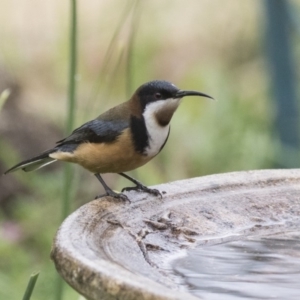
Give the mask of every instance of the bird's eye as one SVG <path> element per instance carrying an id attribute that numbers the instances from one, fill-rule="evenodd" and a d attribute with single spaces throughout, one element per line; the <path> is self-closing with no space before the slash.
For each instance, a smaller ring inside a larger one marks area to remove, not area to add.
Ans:
<path id="1" fill-rule="evenodd" d="M 162 99 L 162 94 L 160 93 L 155 93 L 155 98 L 158 99 Z"/>

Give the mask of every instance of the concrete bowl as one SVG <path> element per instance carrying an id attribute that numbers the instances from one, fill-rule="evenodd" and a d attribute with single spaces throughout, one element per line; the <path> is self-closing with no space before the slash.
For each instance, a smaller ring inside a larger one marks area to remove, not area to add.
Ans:
<path id="1" fill-rule="evenodd" d="M 128 192 L 127 196 L 133 201 L 129 204 L 107 197 L 89 202 L 70 215 L 59 228 L 54 242 L 51 256 L 59 273 L 72 287 L 87 298 L 92 300 L 135 299 L 144 300 L 199 299 L 188 292 L 181 279 L 172 269 L 172 261 L 184 255 L 188 249 L 239 238 L 255 234 L 279 232 L 292 225 L 299 230 L 300 200 L 300 169 L 291 170 L 266 170 L 228 173 L 185 180 L 154 186 L 165 193 L 162 199 L 142 193 Z"/>

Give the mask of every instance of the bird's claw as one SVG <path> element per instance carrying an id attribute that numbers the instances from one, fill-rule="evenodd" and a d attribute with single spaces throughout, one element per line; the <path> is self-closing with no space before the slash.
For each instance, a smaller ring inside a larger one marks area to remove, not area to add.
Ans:
<path id="1" fill-rule="evenodd" d="M 137 185 L 134 187 L 126 187 L 122 189 L 122 192 L 126 191 L 130 191 L 134 190 L 137 191 L 141 191 L 151 194 L 155 196 L 160 196 L 161 199 L 162 197 L 162 195 L 160 191 L 156 189 L 151 189 L 143 185 Z"/>
<path id="2" fill-rule="evenodd" d="M 113 197 L 113 198 L 122 200 L 123 201 L 128 201 L 130 204 L 131 202 L 127 196 L 121 193 L 117 193 L 112 191 L 107 191 L 107 193 L 105 194 L 99 195 L 94 198 L 97 199 L 107 196 Z"/>

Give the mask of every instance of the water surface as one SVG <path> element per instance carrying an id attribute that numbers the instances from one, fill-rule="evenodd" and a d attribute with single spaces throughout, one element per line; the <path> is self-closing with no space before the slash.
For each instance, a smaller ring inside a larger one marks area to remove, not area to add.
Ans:
<path id="1" fill-rule="evenodd" d="M 182 276 L 191 293 L 204 299 L 209 300 L 267 299 L 300 300 L 300 232 L 286 232 L 280 234 L 256 237 L 249 237 L 243 240 L 233 241 L 215 245 L 203 246 L 189 252 L 187 257 L 179 259 L 174 263 L 174 270 Z"/>

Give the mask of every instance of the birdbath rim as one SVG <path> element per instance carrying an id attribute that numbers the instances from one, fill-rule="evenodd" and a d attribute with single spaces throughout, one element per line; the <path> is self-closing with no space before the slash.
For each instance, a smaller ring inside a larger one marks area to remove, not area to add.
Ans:
<path id="1" fill-rule="evenodd" d="M 92 201 L 84 205 L 70 215 L 60 227 L 54 240 L 51 256 L 58 271 L 67 282 L 81 294 L 90 299 L 159 299 L 163 300 L 188 299 L 199 299 L 188 292 L 180 278 L 170 270 L 170 263 L 174 258 L 185 254 L 188 249 L 214 242 L 221 242 L 225 237 L 238 236 L 242 237 L 247 235 L 279 230 L 292 223 L 299 229 L 300 202 L 299 198 L 300 188 L 300 169 L 290 169 L 288 170 L 268 170 L 246 171 L 212 175 L 173 182 L 153 187 L 166 192 L 162 199 L 142 193 L 128 192 L 127 196 L 132 200 L 131 204 L 121 202 L 110 197 Z"/>

